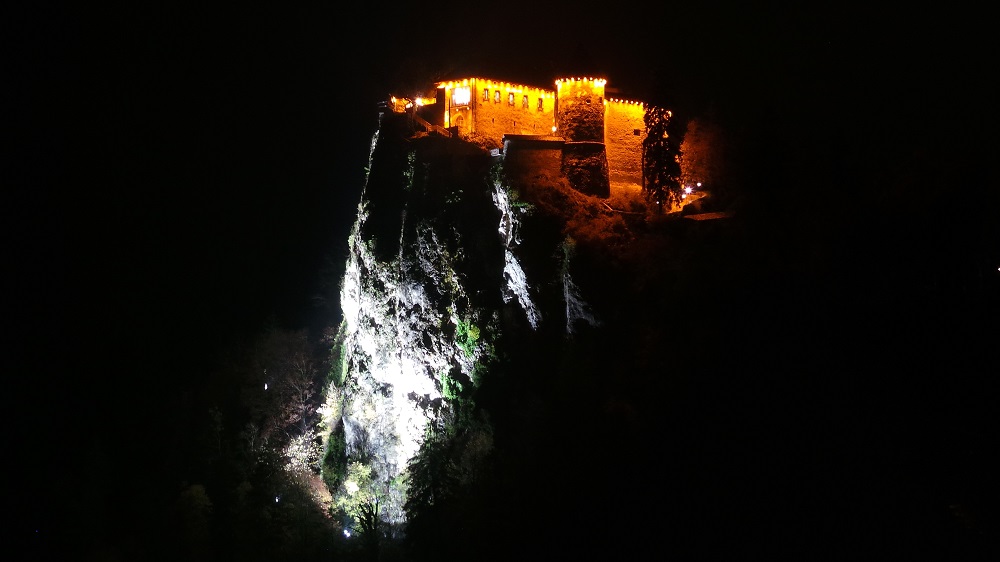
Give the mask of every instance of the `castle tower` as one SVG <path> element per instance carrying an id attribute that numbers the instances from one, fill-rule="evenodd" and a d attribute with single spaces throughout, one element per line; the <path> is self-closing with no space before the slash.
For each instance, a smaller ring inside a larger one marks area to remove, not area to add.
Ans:
<path id="1" fill-rule="evenodd" d="M 566 139 L 562 157 L 562 173 L 569 181 L 571 186 L 581 192 L 600 197 L 608 197 L 610 193 L 609 171 L 605 143 L 605 78 L 573 78 L 556 81 L 556 134 Z"/>
<path id="2" fill-rule="evenodd" d="M 604 101 L 606 80 L 599 78 L 568 78 L 555 81 L 557 93 L 557 134 L 570 142 L 587 141 L 604 143 Z"/>

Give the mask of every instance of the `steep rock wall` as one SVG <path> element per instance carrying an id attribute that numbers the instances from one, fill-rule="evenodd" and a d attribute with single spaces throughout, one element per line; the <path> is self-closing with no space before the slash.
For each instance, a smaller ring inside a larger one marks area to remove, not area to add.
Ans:
<path id="1" fill-rule="evenodd" d="M 371 481 L 367 492 L 350 479 L 341 485 L 341 497 L 366 492 L 381 499 L 384 519 L 393 524 L 405 520 L 406 466 L 418 449 L 429 426 L 442 423 L 453 413 L 451 399 L 456 393 L 471 393 L 479 383 L 477 366 L 491 350 L 488 343 L 510 333 L 539 330 L 548 315 L 558 318 L 567 308 L 562 302 L 565 292 L 557 287 L 544 289 L 545 304 L 540 304 L 538 286 L 546 286 L 561 279 L 555 248 L 560 239 L 556 228 L 546 236 L 534 236 L 528 261 L 521 237 L 522 206 L 512 205 L 494 156 L 460 139 L 413 133 L 406 118 L 386 114 L 373 145 L 368 177 L 349 242 L 350 251 L 341 293 L 345 324 L 343 346 L 345 384 L 330 395 L 341 400 L 336 408 L 345 434 L 347 459 L 370 467 Z M 565 324 L 562 320 L 552 320 L 556 329 Z"/>

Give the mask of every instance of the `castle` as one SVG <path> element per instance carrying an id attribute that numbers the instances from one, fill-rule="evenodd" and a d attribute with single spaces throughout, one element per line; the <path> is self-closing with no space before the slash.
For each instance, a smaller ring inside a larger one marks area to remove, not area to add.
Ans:
<path id="1" fill-rule="evenodd" d="M 642 184 L 642 142 L 645 137 L 644 103 L 606 97 L 606 78 L 558 78 L 554 90 L 483 78 L 467 78 L 437 83 L 434 95 L 412 99 L 392 97 L 393 110 L 400 113 L 409 112 L 427 129 L 469 140 L 476 139 L 502 148 L 507 172 L 528 182 L 532 175 L 565 176 L 573 187 L 585 193 L 602 197 L 608 197 L 613 189 L 640 189 Z"/>

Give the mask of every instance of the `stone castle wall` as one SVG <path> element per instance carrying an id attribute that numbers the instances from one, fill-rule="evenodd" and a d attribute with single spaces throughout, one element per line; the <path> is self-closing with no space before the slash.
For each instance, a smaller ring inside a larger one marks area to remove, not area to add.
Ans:
<path id="1" fill-rule="evenodd" d="M 573 186 L 587 193 L 607 197 L 610 183 L 642 185 L 642 140 L 645 136 L 644 107 L 642 103 L 605 98 L 605 79 L 596 78 L 572 78 L 556 80 L 555 91 L 501 81 L 472 78 L 437 85 L 442 90 L 444 126 L 455 128 L 462 137 L 486 140 L 498 147 L 503 146 L 507 165 L 515 177 L 543 174 L 552 177 L 559 173 L 570 179 Z M 531 143 L 525 136 L 559 136 L 566 144 L 547 142 Z M 505 134 L 514 144 L 505 143 Z"/>
<path id="2" fill-rule="evenodd" d="M 550 135 L 555 119 L 555 91 L 540 88 L 484 79 L 470 79 L 445 89 L 448 103 L 448 126 L 457 126 L 461 136 L 474 135 L 491 139 L 499 148 L 504 134 Z M 468 102 L 464 104 L 455 103 L 456 97 L 468 96 Z"/>
<path id="3" fill-rule="evenodd" d="M 600 142 L 591 142 L 583 141 L 566 143 L 562 152 L 562 175 L 566 177 L 571 187 L 582 193 L 604 198 L 610 196 L 610 189 L 607 158 L 604 144 Z"/>
<path id="4" fill-rule="evenodd" d="M 610 181 L 617 183 L 633 183 L 641 186 L 642 174 L 641 170 L 642 160 L 642 141 L 645 137 L 645 125 L 643 120 L 645 109 L 642 103 L 619 100 L 605 100 L 604 140 L 606 148 Z"/>
<path id="5" fill-rule="evenodd" d="M 560 137 L 539 137 L 516 135 L 506 135 L 504 139 L 504 169 L 509 179 L 522 189 L 528 188 L 539 178 L 553 179 L 562 176 L 564 140 Z"/>

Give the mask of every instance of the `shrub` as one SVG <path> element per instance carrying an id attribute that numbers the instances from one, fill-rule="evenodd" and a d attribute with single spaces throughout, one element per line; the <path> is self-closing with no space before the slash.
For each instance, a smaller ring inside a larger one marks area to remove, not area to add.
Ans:
<path id="1" fill-rule="evenodd" d="M 330 433 L 327 444 L 327 449 L 323 459 L 322 467 L 321 471 L 324 482 L 332 494 L 336 491 L 346 478 L 347 470 L 346 437 L 342 422 Z"/>

